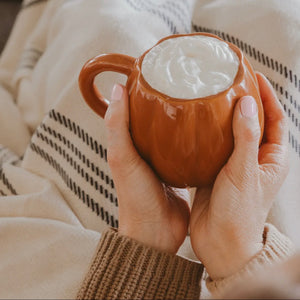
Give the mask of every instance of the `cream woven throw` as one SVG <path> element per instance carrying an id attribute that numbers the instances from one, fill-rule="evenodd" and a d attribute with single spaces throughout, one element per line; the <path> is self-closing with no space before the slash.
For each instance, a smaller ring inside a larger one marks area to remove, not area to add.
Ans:
<path id="1" fill-rule="evenodd" d="M 242 1 L 226 0 L 196 1 L 178 0 L 65 0 L 45 1 L 32 0 L 24 2 L 11 36 L 0 61 L 0 232 L 1 236 L 0 257 L 0 298 L 74 298 L 95 252 L 102 231 L 107 225 L 117 227 L 117 199 L 111 175 L 106 160 L 106 142 L 103 121 L 88 108 L 80 95 L 77 83 L 78 74 L 85 61 L 98 54 L 112 52 L 122 53 L 137 57 L 161 38 L 169 34 L 205 31 L 214 33 L 242 48 L 256 70 L 264 72 L 274 86 L 289 118 L 290 173 L 278 197 L 277 207 L 272 218 L 300 247 L 300 239 L 297 230 L 300 225 L 300 60 L 300 3 L 296 0 L 246 0 Z M 113 83 L 117 81 L 124 83 L 126 78 L 113 74 L 104 74 L 97 82 L 108 98 Z"/>

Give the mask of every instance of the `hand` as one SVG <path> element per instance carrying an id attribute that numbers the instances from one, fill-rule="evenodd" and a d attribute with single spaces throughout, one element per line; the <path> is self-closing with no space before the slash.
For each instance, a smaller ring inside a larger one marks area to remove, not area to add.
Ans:
<path id="1" fill-rule="evenodd" d="M 265 114 L 265 126 L 263 143 L 259 149 L 260 130 L 258 120 L 256 102 L 250 97 L 244 97 L 240 99 L 235 108 L 233 123 L 234 143 L 234 152 L 219 174 L 212 188 L 205 188 L 197 190 L 192 209 L 190 225 L 191 231 L 191 242 L 195 253 L 206 268 L 210 276 L 214 279 L 229 276 L 237 271 L 259 251 L 262 247 L 264 225 L 275 196 L 283 182 L 288 172 L 287 145 L 287 122 L 282 108 L 270 84 L 262 74 L 257 73 L 258 81 Z"/>
<path id="2" fill-rule="evenodd" d="M 112 174 L 117 192 L 119 205 L 119 233 L 162 251 L 172 253 L 176 253 L 178 249 L 183 242 L 187 234 L 189 219 L 189 208 L 185 200 L 189 195 L 180 194 L 162 184 L 152 170 L 138 154 L 132 142 L 129 130 L 128 94 L 125 88 L 120 85 L 116 85 L 113 90 L 111 102 L 105 116 L 105 122 L 107 130 L 108 148 L 108 161 Z"/>

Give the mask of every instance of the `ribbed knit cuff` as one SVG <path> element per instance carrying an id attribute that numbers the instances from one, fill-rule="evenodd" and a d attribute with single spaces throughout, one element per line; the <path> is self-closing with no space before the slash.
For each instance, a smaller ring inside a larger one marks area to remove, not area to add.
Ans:
<path id="1" fill-rule="evenodd" d="M 209 278 L 205 281 L 208 289 L 214 298 L 220 298 L 229 289 L 248 278 L 252 277 L 258 274 L 262 268 L 264 268 L 277 262 L 282 262 L 295 253 L 295 248 L 292 242 L 284 235 L 279 232 L 274 226 L 270 224 L 266 224 L 264 231 L 263 238 L 264 245 L 262 250 L 245 265 L 239 272 L 232 275 L 226 278 L 213 281 Z"/>
<path id="2" fill-rule="evenodd" d="M 98 250 L 88 273 L 77 295 L 77 299 L 199 299 L 200 289 L 200 282 L 203 271 L 202 265 L 171 254 L 161 252 L 119 234 L 114 229 L 110 229 L 103 234 L 100 241 Z"/>

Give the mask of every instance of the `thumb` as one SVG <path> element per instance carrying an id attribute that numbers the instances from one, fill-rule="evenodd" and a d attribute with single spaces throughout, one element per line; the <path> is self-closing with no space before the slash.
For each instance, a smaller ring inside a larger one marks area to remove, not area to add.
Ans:
<path id="1" fill-rule="evenodd" d="M 238 102 L 235 108 L 233 119 L 234 150 L 231 157 L 229 161 L 232 167 L 237 168 L 236 171 L 240 170 L 239 173 L 244 168 L 251 170 L 253 166 L 258 165 L 258 154 L 260 134 L 260 127 L 258 117 L 258 111 L 256 102 L 254 98 L 250 96 L 243 96 Z"/>
<path id="2" fill-rule="evenodd" d="M 133 170 L 137 162 L 139 162 L 140 158 L 133 144 L 129 130 L 129 119 L 128 96 L 126 88 L 122 85 L 116 84 L 113 89 L 109 106 L 105 115 L 105 120 L 107 139 L 108 146 L 107 157 L 113 175 L 124 177 L 131 170 Z"/>

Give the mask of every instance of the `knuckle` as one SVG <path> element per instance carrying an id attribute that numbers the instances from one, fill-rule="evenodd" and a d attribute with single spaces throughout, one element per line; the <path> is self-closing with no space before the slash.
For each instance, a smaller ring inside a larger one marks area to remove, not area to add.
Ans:
<path id="1" fill-rule="evenodd" d="M 115 120 L 114 115 L 112 112 L 112 109 L 109 107 L 106 112 L 104 120 L 105 122 L 106 127 L 110 128 L 114 127 Z"/>
<path id="2" fill-rule="evenodd" d="M 276 152 L 274 150 L 274 155 L 273 159 L 274 163 L 267 165 L 265 169 L 265 174 L 267 178 L 269 183 L 273 186 L 280 186 L 288 175 L 289 171 L 289 166 L 288 157 L 284 152 L 288 150 L 283 150 L 281 146 Z"/>
<path id="3" fill-rule="evenodd" d="M 282 106 L 280 105 L 278 110 L 277 113 L 276 117 L 277 121 L 279 121 L 286 125 L 287 125 L 288 119 L 286 115 Z"/>
<path id="4" fill-rule="evenodd" d="M 287 168 L 288 168 L 289 164 L 288 146 L 284 145 L 273 144 L 273 151 L 274 161 L 276 161 L 277 165 Z"/>
<path id="5" fill-rule="evenodd" d="M 241 191 L 244 187 L 249 185 L 250 182 L 255 183 L 258 179 L 258 174 L 257 169 L 250 164 L 240 165 L 237 167 L 230 163 L 227 163 L 224 168 L 224 173 L 227 178 L 232 185 L 238 190 Z"/>
<path id="6" fill-rule="evenodd" d="M 110 104 L 106 112 L 104 119 L 105 125 L 107 128 L 111 128 L 111 129 L 116 127 L 122 119 L 119 112 L 118 111 L 114 106 L 114 104 Z"/>
<path id="7" fill-rule="evenodd" d="M 288 168 L 284 166 L 274 165 L 272 167 L 271 165 L 265 173 L 265 175 L 267 179 L 268 184 L 277 190 L 279 189 L 286 177 L 287 176 Z"/>
<path id="8" fill-rule="evenodd" d="M 259 125 L 258 122 L 252 123 L 245 123 L 240 125 L 240 128 L 237 128 L 236 133 L 237 142 L 239 140 L 243 143 L 251 144 L 256 143 L 257 143 L 257 145 L 261 135 L 261 130 Z"/>
<path id="9" fill-rule="evenodd" d="M 277 111 L 275 111 L 273 115 L 268 116 L 268 119 L 275 123 L 280 127 L 283 132 L 287 132 L 288 128 L 288 118 L 285 112 L 284 111 L 282 106 L 279 106 Z"/>
<path id="10" fill-rule="evenodd" d="M 246 128 L 244 135 L 247 142 L 252 143 L 258 143 L 259 139 L 261 135 L 261 130 L 259 124 L 257 123 L 258 124 L 253 124 L 253 126 Z"/>
<path id="11" fill-rule="evenodd" d="M 255 130 L 255 131 L 249 128 L 247 128 L 244 133 L 244 138 L 247 143 L 252 143 L 256 142 L 258 138 L 258 134 L 256 133 L 259 131 Z"/>

